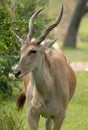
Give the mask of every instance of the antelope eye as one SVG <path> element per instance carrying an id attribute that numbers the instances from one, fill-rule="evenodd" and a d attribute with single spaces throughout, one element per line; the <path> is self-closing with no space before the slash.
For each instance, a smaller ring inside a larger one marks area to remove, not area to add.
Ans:
<path id="1" fill-rule="evenodd" d="M 36 54 L 37 52 L 37 50 L 32 50 L 31 49 L 30 54 Z"/>

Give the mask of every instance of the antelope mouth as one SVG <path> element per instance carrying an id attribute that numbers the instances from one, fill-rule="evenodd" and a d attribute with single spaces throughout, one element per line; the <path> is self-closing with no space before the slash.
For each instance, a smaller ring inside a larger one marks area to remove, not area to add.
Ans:
<path id="1" fill-rule="evenodd" d="M 14 72 L 13 72 L 16 78 L 19 79 L 23 78 L 24 76 L 28 74 L 28 72 L 23 73 L 20 71 L 15 70 Z"/>

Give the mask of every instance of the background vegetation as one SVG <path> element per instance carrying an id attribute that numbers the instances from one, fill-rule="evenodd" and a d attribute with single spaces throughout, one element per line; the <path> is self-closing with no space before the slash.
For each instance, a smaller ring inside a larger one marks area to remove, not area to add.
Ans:
<path id="1" fill-rule="evenodd" d="M 40 8 L 44 7 L 48 4 L 48 0 L 41 2 L 41 0 L 36 0 L 38 1 L 32 0 L 16 0 L 12 1 L 8 0 L 7 1 L 1 0 L 0 3 L 0 130 L 27 130 L 28 128 L 28 124 L 26 118 L 26 104 L 22 112 L 18 112 L 16 107 L 16 103 L 17 95 L 19 95 L 19 91 L 23 90 L 23 86 L 22 81 L 20 81 L 16 80 L 12 75 L 13 68 L 14 66 L 17 62 L 19 58 L 19 53 L 18 55 L 19 50 L 19 46 L 17 44 L 16 40 L 14 39 L 12 31 L 16 32 L 19 35 L 23 38 L 25 38 L 28 31 L 28 24 L 29 18 L 34 11 L 38 8 Z M 77 88 L 74 97 L 70 103 L 69 103 L 67 111 L 67 116 L 62 127 L 62 130 L 87 130 L 88 128 L 88 118 L 87 120 L 88 114 L 88 109 L 87 111 L 88 105 L 88 101 L 87 103 L 88 95 L 88 80 L 87 82 L 88 76 L 88 72 L 81 71 L 83 72 L 76 72 L 77 82 Z M 60 46 L 61 49 L 71 62 L 79 61 L 88 62 L 88 16 L 86 15 L 82 21 L 80 26 L 79 33 L 80 40 L 78 40 L 77 46 L 74 50 L 74 48 L 62 48 L 62 42 Z M 46 16 L 44 13 L 44 18 L 41 14 L 40 17 L 34 22 L 36 30 L 35 37 L 39 36 L 40 32 L 44 29 L 44 26 L 50 21 L 46 20 Z M 50 4 L 46 7 L 51 11 L 52 11 L 52 15 L 54 16 L 58 9 L 57 5 L 61 6 L 61 1 L 55 0 L 57 2 L 53 5 L 51 0 L 49 0 Z M 44 120 L 41 116 L 41 120 L 39 126 L 39 130 L 44 130 Z M 48 12 L 48 16 L 51 16 L 50 12 Z"/>
<path id="2" fill-rule="evenodd" d="M 88 109 L 88 103 L 87 98 L 88 100 L 88 72 L 78 72 L 76 73 L 77 79 L 77 87 L 76 92 L 73 99 L 72 100 L 69 104 L 68 107 L 67 111 L 67 115 L 63 124 L 62 129 L 63 130 L 87 130 L 88 128 L 88 121 L 87 116 L 88 118 L 88 112 L 87 107 Z M 23 110 L 18 113 L 18 112 L 15 105 L 15 100 L 9 99 L 9 101 L 7 103 L 5 102 L 0 103 L 0 130 L 28 130 L 28 124 L 26 118 L 26 105 Z M 39 130 L 45 130 L 44 125 L 44 118 L 41 117 L 40 123 L 39 126 Z"/>
<path id="3" fill-rule="evenodd" d="M 12 89 L 14 85 L 14 81 L 11 75 L 14 66 L 17 62 L 19 58 L 19 53 L 18 55 L 19 49 L 19 47 L 13 35 L 13 31 L 19 35 L 23 38 L 25 38 L 27 34 L 28 30 L 28 23 L 29 19 L 32 14 L 36 9 L 36 8 L 40 8 L 37 6 L 39 5 L 41 9 L 43 5 L 44 7 L 46 2 L 46 5 L 48 1 L 43 2 L 32 0 L 19 0 L 13 1 L 9 0 L 5 1 L 4 0 L 0 1 L 0 90 L 3 98 L 5 98 L 12 95 L 13 89 Z M 35 31 L 35 37 L 39 35 L 41 30 L 44 28 L 45 24 L 45 21 L 47 24 L 48 20 L 44 21 L 44 19 L 46 16 L 44 14 L 42 15 L 41 14 L 38 20 L 37 21 L 36 19 L 34 24 L 37 31 L 36 33 Z M 15 88 L 17 86 L 16 82 L 15 84 Z M 42 20 L 41 18 L 42 17 Z"/>

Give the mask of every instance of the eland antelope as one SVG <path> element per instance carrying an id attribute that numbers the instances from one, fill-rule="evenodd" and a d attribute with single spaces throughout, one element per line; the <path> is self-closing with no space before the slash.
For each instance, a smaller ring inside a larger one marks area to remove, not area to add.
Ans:
<path id="1" fill-rule="evenodd" d="M 75 90 L 76 84 L 76 79 L 75 74 L 71 67 L 67 61 L 66 57 L 61 53 L 61 51 L 53 49 L 51 46 L 53 45 L 56 40 L 55 40 L 41 44 L 44 40 L 51 30 L 57 26 L 61 20 L 63 12 L 63 4 L 61 10 L 56 20 L 53 25 L 48 26 L 42 34 L 34 41 L 31 40 L 34 33 L 34 29 L 33 22 L 35 18 L 42 10 L 42 9 L 39 10 L 34 13 L 31 17 L 29 21 L 29 32 L 25 41 L 15 34 L 15 35 L 17 39 L 21 44 L 21 55 L 20 60 L 17 66 L 14 71 L 14 75 L 18 78 L 20 78 L 24 77 L 25 89 L 20 95 L 19 99 L 18 100 L 18 106 L 20 109 L 23 105 L 26 97 L 27 105 L 27 117 L 30 129 L 31 130 L 38 130 L 38 126 L 40 117 L 41 114 L 46 120 L 45 124 L 46 130 L 60 130 L 66 114 L 66 111 L 68 103 L 71 99 L 73 96 Z M 29 76 L 30 74 L 30 78 L 29 80 Z"/>

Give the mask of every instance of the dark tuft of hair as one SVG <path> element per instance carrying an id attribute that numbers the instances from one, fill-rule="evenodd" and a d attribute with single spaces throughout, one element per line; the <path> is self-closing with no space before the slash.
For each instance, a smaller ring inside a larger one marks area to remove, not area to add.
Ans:
<path id="1" fill-rule="evenodd" d="M 20 109 L 21 111 L 23 107 L 26 99 L 25 92 L 26 91 L 22 91 L 19 96 L 17 100 L 16 106 L 17 104 L 18 112 Z"/>

